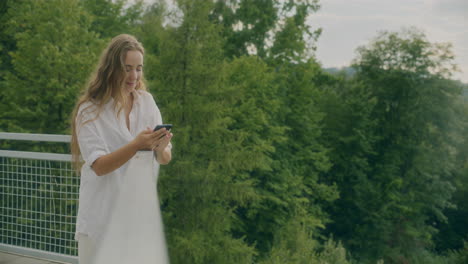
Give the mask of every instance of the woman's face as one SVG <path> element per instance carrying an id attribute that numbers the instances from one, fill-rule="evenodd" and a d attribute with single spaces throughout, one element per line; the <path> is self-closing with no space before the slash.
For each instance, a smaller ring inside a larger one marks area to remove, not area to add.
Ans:
<path id="1" fill-rule="evenodd" d="M 133 51 L 128 51 L 125 58 L 125 75 L 124 86 L 127 92 L 129 93 L 135 91 L 135 89 L 142 75 L 143 69 L 143 56 L 141 52 L 132 50 Z"/>

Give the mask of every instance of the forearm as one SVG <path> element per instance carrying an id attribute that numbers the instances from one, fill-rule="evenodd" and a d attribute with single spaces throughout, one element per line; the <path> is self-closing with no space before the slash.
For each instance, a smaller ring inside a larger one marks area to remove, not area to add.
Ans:
<path id="1" fill-rule="evenodd" d="M 119 168 L 123 165 L 135 155 L 138 150 L 137 144 L 133 141 L 115 151 L 106 155 L 100 157 L 92 164 L 92 168 L 98 176 L 105 175 Z"/>
<path id="2" fill-rule="evenodd" d="M 171 150 L 171 149 L 167 147 L 162 151 L 154 151 L 156 158 L 159 164 L 163 165 L 167 165 L 170 162 L 172 157 Z"/>

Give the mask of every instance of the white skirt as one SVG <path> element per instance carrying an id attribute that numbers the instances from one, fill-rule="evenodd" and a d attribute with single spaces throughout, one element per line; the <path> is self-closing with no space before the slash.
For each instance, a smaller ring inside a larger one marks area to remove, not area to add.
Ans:
<path id="1" fill-rule="evenodd" d="M 96 246 L 92 239 L 89 238 L 86 234 L 78 233 L 78 252 L 79 264 L 90 264 L 95 254 L 96 248 Z"/>
<path id="2" fill-rule="evenodd" d="M 157 175 L 159 169 L 156 162 L 152 151 L 140 151 L 131 159 L 128 168 L 121 181 L 121 189 L 110 217 L 109 223 L 104 232 L 102 240 L 95 245 L 89 246 L 93 242 L 86 237 L 81 241 L 83 236 L 80 236 L 79 243 L 79 256 L 80 264 L 132 264 L 136 263 L 155 264 L 165 264 L 169 263 L 156 187 Z M 94 246 L 95 252 L 91 249 Z"/>

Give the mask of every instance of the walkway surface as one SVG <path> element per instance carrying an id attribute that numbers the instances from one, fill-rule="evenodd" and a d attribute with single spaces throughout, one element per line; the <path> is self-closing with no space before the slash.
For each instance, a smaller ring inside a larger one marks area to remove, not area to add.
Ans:
<path id="1" fill-rule="evenodd" d="M 63 262 L 57 262 L 29 257 L 24 256 L 10 253 L 2 252 L 0 250 L 0 264 L 63 264 Z"/>

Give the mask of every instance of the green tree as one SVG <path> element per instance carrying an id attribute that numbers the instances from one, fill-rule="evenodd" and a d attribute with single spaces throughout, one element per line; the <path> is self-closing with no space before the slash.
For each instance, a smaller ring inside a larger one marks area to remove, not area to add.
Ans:
<path id="1" fill-rule="evenodd" d="M 363 135 L 378 137 L 369 149 L 369 154 L 364 161 L 370 165 L 357 180 L 354 192 L 343 192 L 336 211 L 337 220 L 349 217 L 353 220 L 347 230 L 355 230 L 351 233 L 338 232 L 349 247 L 361 258 L 375 260 L 382 256 L 388 263 L 402 263 L 413 260 L 432 247 L 432 237 L 436 231 L 432 219 L 445 220 L 444 209 L 450 206 L 450 198 L 454 190 L 453 181 L 456 141 L 453 136 L 460 132 L 460 126 L 453 113 L 458 109 L 454 103 L 460 92 L 460 88 L 446 80 L 454 69 L 453 58 L 449 45 L 430 43 L 422 32 L 412 29 L 401 33 L 383 32 L 369 45 L 358 49 L 359 54 L 354 66 L 357 70 L 356 80 L 364 85 L 367 96 L 375 103 L 366 122 L 376 122 L 374 133 L 368 132 Z M 351 212 L 345 208 L 357 208 Z"/>
<path id="2" fill-rule="evenodd" d="M 163 5 L 157 4 L 152 6 L 142 19 L 142 25 L 138 33 L 146 48 L 155 53 L 146 55 L 145 69 L 148 80 L 166 121 L 174 123 L 177 135 L 174 141 L 174 163 L 163 171 L 160 186 L 172 260 L 178 263 L 193 262 L 228 263 L 238 260 L 238 253 L 244 252 L 244 261 L 251 261 L 257 250 L 261 259 L 275 254 L 272 249 L 294 250 L 276 243 L 284 234 L 288 234 L 288 239 L 300 243 L 306 239 L 309 243 L 294 253 L 297 257 L 305 251 L 310 251 L 312 256 L 318 247 L 308 247 L 318 243 L 310 232 L 327 221 L 317 201 L 336 199 L 336 189 L 319 183 L 319 174 L 328 168 L 325 151 L 316 140 L 320 135 L 319 121 L 321 117 L 315 105 L 319 91 L 313 84 L 315 74 L 321 71 L 319 66 L 312 62 L 297 67 L 293 64 L 280 74 L 256 56 L 244 56 L 227 61 L 223 51 L 222 28 L 208 18 L 214 5 L 207 3 L 194 5 L 190 2 L 180 1 L 179 8 L 183 16 L 173 22 L 176 26 L 162 27 L 166 12 Z M 292 96 L 291 107 L 282 96 L 289 92 Z M 282 232 L 289 227 L 297 233 Z M 301 220 L 305 229 L 296 228 Z M 285 132 L 288 125 L 294 132 Z M 287 75 L 296 71 L 301 72 L 296 75 Z M 219 247 L 224 246 L 232 245 L 230 249 Z"/>
<path id="3" fill-rule="evenodd" d="M 156 57 L 149 57 L 146 66 L 147 76 L 152 91 L 166 121 L 174 124 L 173 163 L 161 173 L 160 192 L 171 260 L 174 263 L 251 263 L 255 250 L 244 242 L 243 237 L 234 237 L 231 231 L 236 217 L 234 212 L 235 206 L 255 198 L 251 182 L 242 175 L 242 171 L 255 167 L 259 159 L 248 151 L 255 150 L 253 145 L 247 150 L 249 138 L 243 130 L 231 128 L 236 123 L 230 115 L 234 109 L 232 105 L 240 93 L 225 82 L 227 64 L 223 59 L 222 47 L 223 43 L 218 26 L 209 21 L 209 15 L 212 8 L 212 2 L 178 1 L 178 7 L 183 14 L 176 22 L 177 26 L 162 27 L 161 6 L 154 6 L 143 18 L 141 27 L 142 39 L 147 49 L 156 52 Z M 153 35 L 143 34 L 143 32 L 160 32 Z"/>
<path id="4" fill-rule="evenodd" d="M 454 177 L 454 185 L 456 190 L 451 200 L 455 207 L 446 208 L 443 214 L 447 216 L 447 221 L 437 221 L 437 227 L 439 231 L 435 238 L 437 253 L 444 253 L 451 250 L 463 250 L 464 245 L 464 241 L 468 241 L 468 227 L 466 224 L 466 219 L 468 219 L 468 206 L 466 202 L 466 197 L 468 197 L 468 141 L 465 136 L 468 131 L 468 121 L 466 117 L 468 117 L 468 106 L 466 96 L 457 103 L 462 105 L 460 108 L 461 112 L 455 113 L 463 123 L 463 132 L 459 137 L 460 144 L 457 145 L 456 171 Z M 464 92 L 468 89 L 468 85 L 464 85 Z"/>
<path id="5" fill-rule="evenodd" d="M 8 37 L 6 33 L 7 27 L 6 27 L 9 15 L 8 14 L 9 1 L 1 1 L 0 4 L 0 129 L 5 131 L 7 120 L 6 122 L 7 117 L 5 114 L 8 108 L 6 102 L 7 102 L 6 93 L 7 88 L 5 81 L 5 75 L 10 71 L 11 67 L 11 59 L 8 52 L 15 50 L 15 43 L 12 39 Z"/>
<path id="6" fill-rule="evenodd" d="M 277 243 L 284 238 L 285 232 L 279 232 L 298 222 L 302 222 L 306 229 L 290 228 L 298 233 L 289 233 L 288 241 L 305 241 L 296 238 L 300 237 L 307 240 L 307 245 L 318 243 L 315 239 L 320 237 L 320 230 L 328 220 L 322 209 L 323 204 L 332 202 L 338 195 L 336 189 L 332 186 L 321 183 L 320 174 L 328 170 L 329 166 L 326 150 L 319 140 L 321 133 L 321 122 L 323 115 L 318 108 L 317 104 L 321 96 L 320 89 L 316 86 L 321 75 L 320 66 L 312 59 L 314 46 L 306 43 L 314 43 L 321 30 L 312 31 L 305 22 L 307 17 L 317 10 L 319 6 L 316 1 L 293 2 L 295 1 L 218 1 L 212 16 L 212 20 L 223 25 L 223 33 L 227 40 L 224 47 L 227 58 L 250 53 L 246 49 L 254 47 L 259 58 L 267 62 L 274 74 L 275 93 L 269 93 L 270 100 L 278 100 L 279 111 L 269 111 L 273 123 L 285 129 L 284 140 L 271 141 L 275 150 L 270 156 L 273 161 L 270 171 L 252 171 L 249 176 L 256 182 L 255 188 L 260 197 L 245 207 L 241 207 L 238 211 L 242 224 L 243 232 L 250 244 L 255 244 L 260 254 L 259 259 L 271 259 L 277 250 L 295 252 L 289 257 L 298 258 L 305 251 L 314 252 L 316 248 L 305 246 L 300 251 L 293 248 L 293 243 Z M 264 106 L 266 101 L 259 101 L 258 107 Z"/>
<path id="7" fill-rule="evenodd" d="M 8 37 L 15 41 L 16 49 L 10 53 L 12 68 L 5 75 L 5 89 L 4 93 L 7 110 L 2 114 L 9 118 L 1 123 L 5 130 L 18 132 L 55 133 L 66 133 L 69 127 L 69 114 L 74 105 L 79 89 L 84 85 L 85 81 L 90 73 L 92 64 L 96 61 L 97 51 L 103 44 L 90 29 L 91 21 L 90 16 L 83 10 L 78 0 L 64 1 L 60 0 L 40 1 L 30 1 L 12 2 L 8 10 L 9 19 L 5 31 Z"/>
<path id="8" fill-rule="evenodd" d="M 130 4 L 128 0 L 80 0 L 85 9 L 92 17 L 91 29 L 101 38 L 112 38 L 119 34 L 130 33 L 134 31 L 144 9 L 143 1 L 139 0 L 134 3 Z"/>
<path id="9" fill-rule="evenodd" d="M 223 26 L 222 34 L 226 41 L 224 45 L 224 50 L 227 57 L 234 57 L 249 54 L 248 47 L 256 49 L 256 54 L 262 58 L 272 58 L 279 53 L 286 51 L 282 49 L 273 48 L 278 40 L 284 45 L 298 46 L 307 43 L 314 44 L 316 39 L 320 34 L 320 30 L 313 30 L 304 22 L 308 16 L 317 11 L 320 7 L 317 0 L 297 1 L 257 0 L 231 0 L 229 1 L 217 1 L 211 17 L 212 20 Z M 287 36 L 280 32 L 287 32 L 289 39 L 278 37 L 278 35 Z M 300 57 L 300 53 L 294 55 Z M 290 29 L 294 27 L 294 32 Z"/>
<path id="10" fill-rule="evenodd" d="M 320 102 L 320 108 L 324 113 L 322 142 L 329 151 L 329 158 L 332 165 L 329 171 L 323 177 L 325 182 L 337 185 L 340 197 L 332 204 L 325 206 L 330 214 L 331 222 L 327 226 L 327 233 L 345 241 L 346 246 L 354 246 L 353 241 L 361 239 L 360 234 L 355 231 L 356 226 L 363 221 L 361 217 L 368 211 L 365 201 L 372 202 L 371 195 L 368 191 L 374 190 L 370 177 L 373 159 L 376 153 L 374 148 L 379 137 L 377 130 L 377 121 L 371 116 L 377 102 L 376 98 L 368 91 L 362 82 L 347 79 L 345 75 L 323 79 L 321 87 L 325 94 Z"/>
<path id="11" fill-rule="evenodd" d="M 6 27 L 9 16 L 8 14 L 9 2 L 11 2 L 7 0 L 0 2 L 0 33 L 1 31 L 0 38 L 0 78 L 2 78 L 2 72 L 7 71 L 11 65 L 9 56 L 8 52 L 15 49 L 15 45 L 14 41 L 7 36 L 6 32 L 7 26 Z"/>

